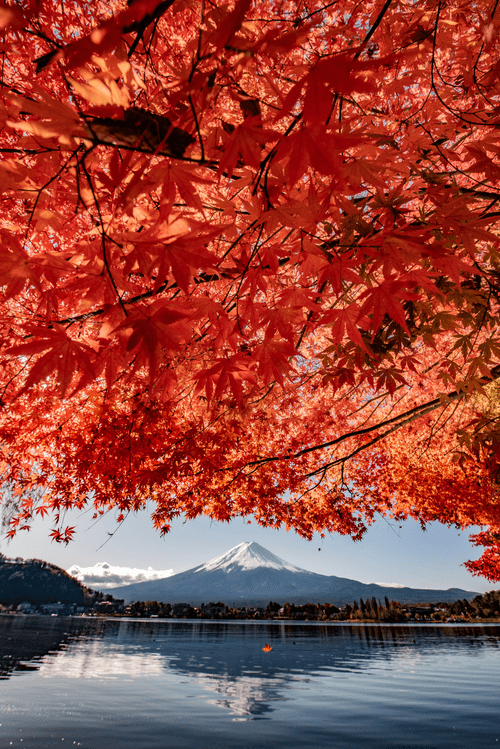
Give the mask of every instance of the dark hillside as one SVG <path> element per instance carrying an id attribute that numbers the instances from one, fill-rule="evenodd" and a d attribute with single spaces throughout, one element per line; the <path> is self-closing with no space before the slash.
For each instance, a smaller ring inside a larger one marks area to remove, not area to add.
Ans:
<path id="1" fill-rule="evenodd" d="M 83 605 L 85 598 L 88 594 L 83 586 L 63 569 L 42 560 L 35 559 L 27 560 L 17 559 L 11 560 L 0 554 L 0 604 L 7 605 L 17 605 L 22 602 L 28 602 L 35 604 L 62 602 L 60 603 Z"/>

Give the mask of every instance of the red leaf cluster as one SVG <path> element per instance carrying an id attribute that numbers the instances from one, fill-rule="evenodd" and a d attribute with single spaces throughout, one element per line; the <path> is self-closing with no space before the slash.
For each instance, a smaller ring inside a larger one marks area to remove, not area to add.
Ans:
<path id="1" fill-rule="evenodd" d="M 54 515 L 53 539 L 68 542 L 75 529 L 64 527 L 64 509 L 92 505 L 96 516 L 115 507 L 119 521 L 153 501 L 155 527 L 166 533 L 174 517 L 206 514 L 220 521 L 253 514 L 260 524 L 293 528 L 309 539 L 315 531 L 336 531 L 358 538 L 379 515 L 482 527 L 472 540 L 488 548 L 468 569 L 500 580 L 499 428 L 500 326 L 499 202 L 500 198 L 500 80 L 498 73 L 500 11 L 490 0 L 404 1 L 235 0 L 223 5 L 171 0 L 26 2 L 0 6 L 3 33 L 0 114 L 0 330 L 1 476 L 9 536 L 38 516 Z"/>

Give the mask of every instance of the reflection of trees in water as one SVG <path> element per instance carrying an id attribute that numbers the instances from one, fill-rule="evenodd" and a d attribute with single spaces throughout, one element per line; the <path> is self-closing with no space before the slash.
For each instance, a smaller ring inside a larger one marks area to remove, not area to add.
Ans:
<path id="1" fill-rule="evenodd" d="M 407 660 L 430 657 L 447 652 L 478 653 L 485 648 L 498 647 L 500 640 L 500 628 L 492 626 L 393 626 L 361 625 L 357 626 L 305 625 L 282 622 L 269 624 L 233 622 L 100 620 L 0 617 L 0 676 L 7 679 L 13 671 L 41 669 L 43 676 L 68 676 L 76 678 L 158 678 L 168 672 L 188 677 L 214 697 L 206 701 L 232 711 L 236 719 L 264 718 L 273 711 L 273 702 L 286 700 L 286 694 L 295 684 L 332 671 L 363 672 L 370 668 L 389 668 Z M 264 642 L 272 643 L 273 649 L 269 654 L 261 651 Z"/>
<path id="2" fill-rule="evenodd" d="M 103 636 L 105 627 L 99 627 L 99 622 L 88 622 L 82 619 L 73 619 L 49 617 L 0 616 L 0 679 L 8 679 L 14 672 L 39 670 L 43 658 L 49 654 L 56 654 L 67 648 L 74 641 L 86 636 L 96 637 Z"/>
<path id="3" fill-rule="evenodd" d="M 288 648 L 294 644 L 298 652 L 303 654 L 308 669 L 332 668 L 325 660 L 325 649 L 334 663 L 339 659 L 355 668 L 357 659 L 398 657 L 398 648 L 416 650 L 423 652 L 450 649 L 479 651 L 485 646 L 498 647 L 500 642 L 500 627 L 493 625 L 449 626 L 425 625 L 415 626 L 393 625 L 366 625 L 292 624 L 287 622 L 259 623 L 188 621 L 147 621 L 121 620 L 121 637 L 140 636 L 146 641 L 170 638 L 179 645 L 183 641 L 221 647 L 221 652 L 211 652 L 210 663 L 216 664 L 218 660 L 228 663 L 231 668 L 237 667 L 238 660 L 233 660 L 234 648 L 227 652 L 224 647 L 224 641 L 238 639 L 238 647 L 260 653 L 260 645 L 269 642 L 273 645 L 273 658 L 279 646 Z M 194 661 L 191 657 L 180 667 L 190 669 Z M 293 663 L 288 663 L 287 668 L 293 668 Z M 256 642 L 259 648 L 255 651 Z"/>
<path id="4" fill-rule="evenodd" d="M 214 703 L 241 717 L 262 717 L 273 710 L 272 703 L 285 699 L 284 692 L 293 688 L 295 681 L 307 681 L 315 676 L 339 671 L 362 672 L 372 668 L 389 668 L 402 661 L 414 661 L 415 657 L 435 657 L 438 651 L 478 651 L 485 646 L 498 647 L 500 629 L 483 627 L 429 627 L 300 625 L 279 623 L 265 625 L 249 624 L 188 622 L 153 625 L 148 636 L 156 642 L 164 636 L 169 645 L 164 667 L 179 674 L 194 677 L 207 689 L 219 695 Z M 132 638 L 140 624 L 132 622 L 126 625 Z M 270 654 L 260 651 L 265 640 L 274 647 Z"/>

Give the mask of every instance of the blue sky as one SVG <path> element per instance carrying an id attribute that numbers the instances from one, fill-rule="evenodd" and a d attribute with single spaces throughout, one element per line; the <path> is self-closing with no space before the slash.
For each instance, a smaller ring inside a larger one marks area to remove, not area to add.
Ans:
<path id="1" fill-rule="evenodd" d="M 441 588 L 458 587 L 473 591 L 484 592 L 499 587 L 468 573 L 462 565 L 465 560 L 479 557 L 481 551 L 468 543 L 469 534 L 434 523 L 424 533 L 416 522 L 408 521 L 400 527 L 381 519 L 369 530 L 362 541 L 354 543 L 350 538 L 332 535 L 322 539 L 317 535 L 311 543 L 291 531 L 266 529 L 238 518 L 229 524 L 215 523 L 205 518 L 183 523 L 182 519 L 174 523 L 171 532 L 162 539 L 152 527 L 149 515 L 145 512 L 129 517 L 112 538 L 107 534 L 115 529 L 113 513 L 95 523 L 90 518 L 90 513 L 84 514 L 75 511 L 68 516 L 67 523 L 78 527 L 75 540 L 66 547 L 49 540 L 50 522 L 38 520 L 30 533 L 22 533 L 10 543 L 1 538 L 0 549 L 5 555 L 44 559 L 67 569 L 74 565 L 89 567 L 105 562 L 112 566 L 171 571 L 175 574 L 205 562 L 244 541 L 255 541 L 286 560 L 314 572 L 370 582 L 426 588 Z"/>

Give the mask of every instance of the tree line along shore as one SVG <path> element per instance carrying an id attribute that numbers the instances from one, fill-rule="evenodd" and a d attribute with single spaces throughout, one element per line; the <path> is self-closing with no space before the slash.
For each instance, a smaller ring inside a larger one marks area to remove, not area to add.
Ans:
<path id="1" fill-rule="evenodd" d="M 271 601 L 265 606 L 254 606 L 249 603 L 227 604 L 222 601 L 203 603 L 197 607 L 188 602 L 139 601 L 128 603 L 111 595 L 86 587 L 59 567 L 39 559 L 24 560 L 20 558 L 10 559 L 0 554 L 0 613 L 6 613 L 168 618 L 229 619 L 280 619 L 306 621 L 355 621 L 403 623 L 407 621 L 500 621 L 500 589 L 477 596 L 470 601 L 463 599 L 452 603 L 436 602 L 415 605 L 386 598 L 382 601 L 374 597 L 365 600 L 361 598 L 341 606 L 325 603 L 311 603 L 300 604 Z"/>
<path id="2" fill-rule="evenodd" d="M 258 619 L 312 621 L 359 621 L 389 623 L 403 623 L 409 621 L 431 621 L 435 622 L 485 620 L 500 621 L 500 591 L 492 591 L 485 594 L 476 596 L 472 601 L 458 600 L 452 603 L 432 603 L 420 605 L 405 604 L 385 597 L 383 602 L 373 597 L 368 600 L 359 599 L 340 607 L 327 603 L 309 603 L 301 605 L 271 601 L 266 607 L 240 606 L 231 606 L 221 602 L 212 602 L 195 607 L 187 603 L 167 603 L 155 601 L 138 601 L 125 605 L 121 602 L 103 600 L 94 605 L 94 614 L 132 617 L 220 619 L 237 619 L 241 620 Z"/>
<path id="3" fill-rule="evenodd" d="M 433 603 L 418 605 L 407 604 L 385 598 L 383 603 L 375 598 L 367 600 L 359 599 L 340 607 L 327 603 L 309 603 L 300 605 L 270 601 L 266 607 L 244 606 L 230 606 L 220 601 L 194 606 L 188 603 L 170 603 L 154 601 L 138 601 L 127 604 L 108 595 L 89 590 L 89 595 L 84 605 L 57 602 L 34 604 L 25 601 L 18 605 L 0 604 L 0 613 L 78 615 L 98 617 L 157 618 L 166 619 L 261 620 L 370 622 L 387 623 L 424 622 L 469 622 L 473 621 L 500 622 L 500 591 L 493 591 L 475 597 L 472 601 L 458 600 L 453 603 Z"/>

